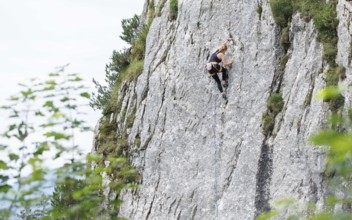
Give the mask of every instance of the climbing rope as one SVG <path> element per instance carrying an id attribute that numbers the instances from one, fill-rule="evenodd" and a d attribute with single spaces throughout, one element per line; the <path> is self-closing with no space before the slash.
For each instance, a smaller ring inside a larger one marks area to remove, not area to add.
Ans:
<path id="1" fill-rule="evenodd" d="M 214 191 L 214 200 L 215 220 L 216 220 L 220 219 L 219 214 L 219 202 L 220 198 L 219 191 L 218 186 L 219 188 L 219 175 L 221 175 L 220 171 L 221 167 L 220 163 L 221 161 L 221 157 L 220 146 L 217 141 L 216 132 L 216 101 L 217 97 L 216 95 L 218 91 L 216 84 L 214 84 L 214 86 L 215 92 L 213 96 L 213 122 L 212 126 L 213 132 L 213 136 L 214 156 L 214 187 L 213 185 Z M 231 34 L 229 32 L 229 39 L 232 39 L 234 46 L 236 45 Z M 239 42 L 239 43 L 243 44 L 240 42 Z"/>
<path id="2" fill-rule="evenodd" d="M 218 165 L 218 159 L 219 147 L 217 143 L 216 136 L 216 97 L 218 96 L 214 95 L 213 110 L 213 123 L 212 127 L 213 131 L 213 135 L 214 155 L 214 196 L 215 216 L 215 220 L 218 220 L 219 218 L 218 201 L 219 201 L 218 182 L 218 176 L 219 172 Z M 215 84 L 215 94 L 217 93 L 217 88 Z"/>

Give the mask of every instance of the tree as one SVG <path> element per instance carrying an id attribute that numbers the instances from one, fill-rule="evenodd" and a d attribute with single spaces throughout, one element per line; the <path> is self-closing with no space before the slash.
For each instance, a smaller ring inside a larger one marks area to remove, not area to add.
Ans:
<path id="1" fill-rule="evenodd" d="M 129 60 L 129 51 L 130 50 L 126 49 L 122 51 L 113 51 L 111 61 L 105 68 L 105 81 L 107 85 L 105 86 L 101 84 L 93 78 L 93 82 L 98 92 L 92 94 L 92 98 L 89 104 L 94 109 L 98 109 L 103 110 L 107 106 L 111 99 L 111 94 L 119 78 L 119 74 L 127 68 L 130 63 Z"/>
<path id="2" fill-rule="evenodd" d="M 138 30 L 140 22 L 139 17 L 136 15 L 135 14 L 132 18 L 128 19 L 123 19 L 121 23 L 122 23 L 123 32 L 120 38 L 131 45 L 133 44 L 138 34 L 139 30 Z"/>

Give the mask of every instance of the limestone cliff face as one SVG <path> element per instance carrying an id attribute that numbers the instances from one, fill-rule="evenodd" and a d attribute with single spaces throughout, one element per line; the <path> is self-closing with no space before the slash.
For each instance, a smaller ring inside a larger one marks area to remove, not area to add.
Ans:
<path id="1" fill-rule="evenodd" d="M 124 100 L 123 105 L 129 113 L 136 107 L 136 116 L 132 129 L 128 128 L 131 164 L 141 173 L 140 187 L 136 190 L 124 192 L 122 198 L 124 202 L 120 210 L 120 215 L 129 219 L 229 219 L 254 219 L 260 212 L 268 210 L 275 199 L 292 197 L 301 202 L 312 202 L 322 206 L 325 192 L 322 176 L 324 169 L 324 150 L 309 145 L 308 138 L 323 126 L 329 113 L 327 104 L 313 98 L 325 85 L 323 72 L 327 65 L 322 59 L 322 45 L 316 39 L 317 33 L 313 21 L 305 22 L 298 13 L 294 14 L 289 32 L 291 45 L 287 52 L 288 60 L 283 72 L 278 71 L 280 67 L 280 58 L 285 52 L 279 43 L 279 31 L 274 21 L 268 1 L 216 0 L 178 0 L 178 18 L 172 21 L 168 21 L 169 1 L 165 4 L 160 17 L 155 17 L 148 35 L 144 70 L 136 82 L 122 86 L 120 98 Z M 234 36 L 236 44 L 230 47 L 228 58 L 236 61 L 229 71 L 228 104 L 223 101 L 213 79 L 209 78 L 204 68 L 208 55 L 230 35 Z M 351 24 L 352 8 L 351 2 L 340 0 L 337 8 L 339 21 L 338 32 L 339 37 L 337 62 L 346 68 L 346 83 L 350 84 L 352 80 L 351 54 L 352 28 Z M 262 115 L 267 110 L 266 101 L 272 92 L 282 92 L 285 108 L 276 116 L 273 133 L 266 138 L 262 133 Z M 351 89 L 344 91 L 346 107 L 351 106 L 352 96 Z M 117 119 L 118 127 L 126 126 L 120 113 Z M 257 13 L 258 4 L 262 7 L 262 14 Z M 135 142 L 140 139 L 140 145 Z"/>

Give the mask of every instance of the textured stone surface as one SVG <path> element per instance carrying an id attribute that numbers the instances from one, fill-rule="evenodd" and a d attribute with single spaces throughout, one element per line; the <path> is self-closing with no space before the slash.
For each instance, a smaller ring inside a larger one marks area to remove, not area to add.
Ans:
<path id="1" fill-rule="evenodd" d="M 136 84 L 125 85 L 124 106 L 137 106 L 136 118 L 129 135 L 131 162 L 142 174 L 141 184 L 137 190 L 124 192 L 122 198 L 124 202 L 120 210 L 121 216 L 131 219 L 253 219 L 261 212 L 267 210 L 276 199 L 292 197 L 301 202 L 312 202 L 322 206 L 324 191 L 322 173 L 324 169 L 324 150 L 312 147 L 307 140 L 324 122 L 328 114 L 327 105 L 312 98 L 325 84 L 323 71 L 326 67 L 322 59 L 322 45 L 316 41 L 317 32 L 312 21 L 308 23 L 295 14 L 289 31 L 291 46 L 287 53 L 288 59 L 283 76 L 278 78 L 279 59 L 285 53 L 279 44 L 279 33 L 273 19 L 268 1 L 260 1 L 263 10 L 260 18 L 256 10 L 258 1 L 222 0 L 179 0 L 179 9 L 177 21 L 168 21 L 168 0 L 160 17 L 155 17 L 147 38 L 147 49 L 143 73 L 138 79 Z M 225 104 L 216 88 L 214 81 L 208 77 L 203 68 L 209 54 L 228 37 L 230 32 L 238 43 L 230 48 L 229 59 L 235 59 L 234 65 L 230 70 L 229 87 L 227 93 L 229 101 Z M 346 67 L 347 82 L 351 83 L 351 32 L 350 26 L 352 14 L 351 3 L 341 0 L 338 5 L 340 24 L 338 28 L 339 40 L 337 61 Z M 262 114 L 267 110 L 266 101 L 272 91 L 279 90 L 283 95 L 284 109 L 277 115 L 273 134 L 267 138 L 262 134 Z M 344 92 L 346 97 L 346 106 L 351 106 L 351 93 L 348 89 Z M 132 144 L 136 135 L 141 138 L 141 147 Z M 123 119 L 118 117 L 119 126 L 124 126 Z"/>
<path id="2" fill-rule="evenodd" d="M 352 1 L 340 0 L 338 6 L 338 19 L 340 20 L 339 25 L 337 30 L 339 38 L 338 43 L 338 49 L 337 62 L 343 65 L 346 69 L 346 78 L 343 83 L 343 85 L 345 88 L 343 95 L 346 97 L 345 102 L 347 107 L 351 107 L 352 103 L 352 95 L 351 91 L 352 79 Z"/>

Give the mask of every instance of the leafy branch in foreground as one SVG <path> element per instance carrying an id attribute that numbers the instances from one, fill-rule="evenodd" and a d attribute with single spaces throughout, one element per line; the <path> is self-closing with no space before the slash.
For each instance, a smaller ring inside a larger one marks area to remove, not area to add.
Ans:
<path id="1" fill-rule="evenodd" d="M 119 198 L 120 191 L 127 187 L 135 188 L 136 176 L 133 168 L 129 166 L 126 158 L 121 158 L 122 155 L 102 156 L 89 154 L 84 158 L 75 138 L 76 132 L 91 131 L 82 118 L 84 115 L 83 108 L 87 107 L 86 101 L 90 98 L 81 78 L 76 74 L 66 74 L 63 67 L 56 72 L 48 75 L 48 79 L 41 80 L 35 79 L 26 84 L 21 84 L 23 90 L 9 99 L 8 104 L 0 107 L 9 116 L 7 129 L 1 135 L 3 141 L 0 145 L 2 152 L 0 156 L 0 201 L 5 205 L 0 208 L 0 216 L 6 219 L 16 216 L 23 219 L 104 219 L 118 219 L 118 213 L 119 207 L 122 202 Z M 42 201 L 51 201 L 46 203 L 49 207 L 43 206 Z M 54 192 L 51 193 L 56 183 Z"/>
<path id="2" fill-rule="evenodd" d="M 2 152 L 0 159 L 0 199 L 5 205 L 0 211 L 0 216 L 7 218 L 14 215 L 20 209 L 24 210 L 22 214 L 28 213 L 39 205 L 40 201 L 47 200 L 49 195 L 42 192 L 49 191 L 51 186 L 46 183 L 55 181 L 58 175 L 52 175 L 53 171 L 64 164 L 68 163 L 73 164 L 77 160 L 81 159 L 81 154 L 75 142 L 75 133 L 80 132 L 85 132 L 91 130 L 82 118 L 84 114 L 82 108 L 87 107 L 87 100 L 91 96 L 84 90 L 88 89 L 83 85 L 83 79 L 76 74 L 68 74 L 64 73 L 65 67 L 59 67 L 56 72 L 48 75 L 47 79 L 42 80 L 34 79 L 25 84 L 20 84 L 22 90 L 8 99 L 6 105 L 1 106 L 1 109 L 8 115 L 8 119 L 4 123 L 8 123 L 6 129 L 1 135 L 3 142 L 0 144 Z"/>

